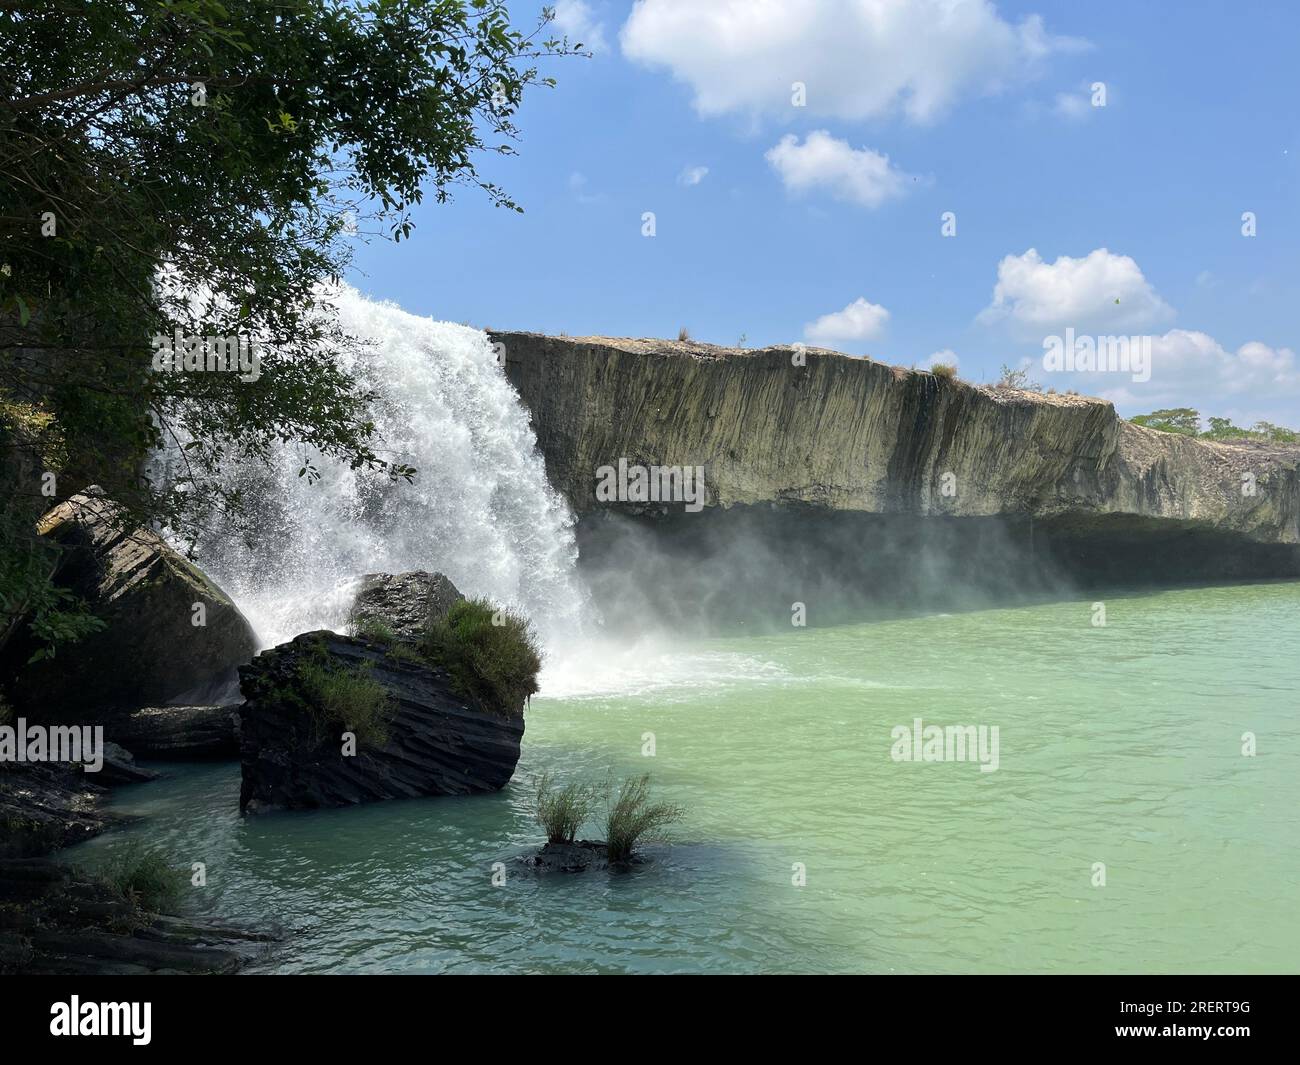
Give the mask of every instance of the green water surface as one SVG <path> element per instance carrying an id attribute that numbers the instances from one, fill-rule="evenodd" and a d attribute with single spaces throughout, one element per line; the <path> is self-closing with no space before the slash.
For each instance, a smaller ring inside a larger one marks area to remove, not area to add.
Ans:
<path id="1" fill-rule="evenodd" d="M 1139 972 L 1298 971 L 1300 963 L 1300 583 L 1274 583 L 1105 598 L 1106 626 L 1095 625 L 1093 600 L 650 647 L 600 657 L 605 689 L 534 698 L 516 780 L 500 795 L 385 803 L 337 811 L 238 817 L 238 765 L 168 765 L 169 779 L 119 790 L 114 805 L 147 820 L 66 853 L 90 865 L 135 834 L 163 844 L 178 863 L 205 862 L 208 885 L 188 892 L 195 911 L 281 922 L 293 934 L 264 969 L 291 972 Z M 540 844 L 528 782 L 545 769 L 564 781 L 651 772 L 658 792 L 688 810 L 670 845 L 630 873 L 535 876 L 510 861 Z M 998 726 L 999 769 L 985 773 L 974 763 L 893 761 L 891 729 L 922 723 Z M 1243 733 L 1254 734 L 1257 754 L 1243 756 Z M 505 885 L 492 884 L 496 862 L 506 863 Z"/>

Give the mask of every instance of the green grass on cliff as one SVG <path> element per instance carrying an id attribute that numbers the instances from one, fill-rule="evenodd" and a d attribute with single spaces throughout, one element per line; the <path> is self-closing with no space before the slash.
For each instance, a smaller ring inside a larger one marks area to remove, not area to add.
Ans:
<path id="1" fill-rule="evenodd" d="M 392 704 L 386 689 L 371 676 L 371 664 L 366 662 L 353 667 L 341 666 L 323 655 L 307 657 L 300 663 L 298 674 L 308 706 L 320 724 L 335 730 L 352 732 L 361 746 L 380 746 L 388 739 L 388 722 L 392 713 Z"/>
<path id="2" fill-rule="evenodd" d="M 538 690 L 537 674 L 541 666 L 541 654 L 536 638 L 527 619 L 515 612 L 497 607 L 484 598 L 455 602 L 445 617 L 434 621 L 421 642 L 420 651 L 430 661 L 446 668 L 459 691 L 476 706 L 487 711 L 512 716 L 521 714 L 526 700 Z"/>
<path id="3" fill-rule="evenodd" d="M 352 635 L 373 642 L 385 644 L 393 644 L 397 638 L 393 627 L 380 618 L 368 615 L 358 614 L 351 619 L 349 627 Z"/>

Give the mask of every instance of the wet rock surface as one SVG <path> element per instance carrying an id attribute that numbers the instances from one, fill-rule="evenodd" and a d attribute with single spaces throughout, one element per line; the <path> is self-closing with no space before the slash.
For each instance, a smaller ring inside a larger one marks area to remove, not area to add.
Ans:
<path id="1" fill-rule="evenodd" d="M 246 701 L 240 711 L 241 783 L 240 809 L 247 812 L 343 806 L 372 801 L 440 795 L 464 795 L 498 790 L 509 781 L 519 757 L 524 725 L 522 716 L 495 715 L 468 706 L 445 670 L 392 654 L 385 645 L 323 631 L 303 635 L 262 654 L 240 671 Z M 383 742 L 357 742 L 354 753 L 346 753 L 345 724 L 322 721 L 303 682 L 303 669 L 313 663 L 351 675 L 363 674 L 383 688 L 390 701 Z"/>
<path id="2" fill-rule="evenodd" d="M 105 807 L 109 780 L 100 773 L 86 773 L 79 765 L 45 762 L 1 762 L 0 767 L 0 858 L 36 856 L 92 838 L 109 828 L 131 822 L 132 818 L 110 812 Z"/>
<path id="3" fill-rule="evenodd" d="M 648 859 L 643 855 L 635 853 L 628 859 L 614 862 L 609 861 L 607 844 L 600 841 L 581 840 L 572 842 L 548 842 L 536 854 L 523 857 L 520 862 L 538 873 L 564 872 L 573 873 L 594 869 L 608 869 L 623 870 L 646 863 Z"/>
<path id="4" fill-rule="evenodd" d="M 353 617 L 365 617 L 379 620 L 390 627 L 398 639 L 409 642 L 418 642 L 431 620 L 445 616 L 454 603 L 464 598 L 451 581 L 441 573 L 412 571 L 399 574 L 369 574 L 364 576 L 353 606 Z"/>

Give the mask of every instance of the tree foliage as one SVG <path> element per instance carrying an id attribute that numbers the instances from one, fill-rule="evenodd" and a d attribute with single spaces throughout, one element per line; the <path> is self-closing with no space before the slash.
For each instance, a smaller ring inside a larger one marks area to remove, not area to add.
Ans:
<path id="1" fill-rule="evenodd" d="M 1259 421 L 1249 428 L 1238 427 L 1228 418 L 1208 416 L 1208 428 L 1201 430 L 1201 414 L 1193 408 L 1174 408 L 1160 410 L 1131 418 L 1134 424 L 1161 431 L 1211 440 L 1254 440 L 1277 444 L 1300 444 L 1300 432 L 1265 421 Z"/>
<path id="2" fill-rule="evenodd" d="M 415 471 L 386 461 L 367 412 L 370 399 L 337 358 L 350 343 L 321 292 L 347 268 L 353 236 L 405 239 L 426 192 L 442 202 L 458 184 L 478 187 L 502 208 L 520 209 L 501 188 L 479 176 L 476 161 L 485 153 L 511 153 L 518 132 L 513 122 L 526 88 L 547 83 L 536 61 L 576 49 L 548 36 L 549 10 L 528 34 L 513 28 L 502 0 L 0 0 L 0 331 L 0 480 L 12 501 L 8 540 L 24 540 L 33 510 L 52 503 L 44 473 L 58 473 L 58 499 L 95 481 L 124 506 L 124 520 L 169 526 L 186 536 L 213 505 L 237 514 L 243 501 L 214 476 L 228 463 L 264 460 L 281 441 L 409 479 Z M 246 337 L 262 342 L 260 376 L 253 382 L 228 372 L 154 373 L 151 337 Z M 38 599 L 48 566 L 14 557 L 0 562 L 0 576 L 39 574 L 3 589 L 8 615 Z M 175 445 L 184 462 L 166 485 L 149 477 L 143 457 L 163 445 Z"/>

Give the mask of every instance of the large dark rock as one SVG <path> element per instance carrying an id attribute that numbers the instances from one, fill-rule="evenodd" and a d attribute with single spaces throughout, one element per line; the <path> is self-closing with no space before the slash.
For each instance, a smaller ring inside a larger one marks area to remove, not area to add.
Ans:
<path id="1" fill-rule="evenodd" d="M 107 736 L 139 756 L 166 759 L 208 759 L 235 758 L 239 756 L 238 726 L 240 708 L 236 705 L 213 705 L 145 707 L 111 721 L 106 728 Z"/>
<path id="2" fill-rule="evenodd" d="M 382 645 L 329 632 L 307 633 L 262 654 L 239 671 L 246 702 L 241 709 L 240 734 L 242 771 L 241 810 L 252 812 L 273 808 L 297 809 L 340 806 L 385 799 L 497 791 L 509 781 L 518 760 L 524 725 L 522 716 L 493 715 L 468 706 L 445 670 L 417 662 Z M 389 696 L 391 710 L 383 742 L 358 743 L 354 754 L 344 754 L 343 726 L 326 722 L 303 679 L 302 670 L 314 664 L 330 670 L 365 671 Z"/>
<path id="3" fill-rule="evenodd" d="M 398 639 L 417 643 L 431 620 L 445 616 L 454 603 L 464 598 L 449 579 L 441 573 L 414 571 L 400 574 L 369 574 L 364 576 L 353 606 L 353 619 L 369 618 L 381 621 L 391 628 Z"/>
<path id="4" fill-rule="evenodd" d="M 32 649 L 27 639 L 15 637 L 6 648 L 5 672 L 16 672 L 12 693 L 15 706 L 32 718 L 48 721 L 83 720 L 90 709 L 98 716 L 110 711 L 163 703 L 185 691 L 215 683 L 253 656 L 258 645 L 252 627 L 221 589 L 150 530 L 125 526 L 120 508 L 93 487 L 51 510 L 39 523 L 40 532 L 58 542 L 63 551 L 56 581 L 86 603 L 106 627 L 61 650 L 55 659 L 25 665 Z M 201 603 L 205 624 L 192 624 Z"/>
<path id="5" fill-rule="evenodd" d="M 122 975 L 164 973 L 232 973 L 264 957 L 284 935 L 278 930 L 255 930 L 241 924 L 146 912 L 106 882 L 63 862 L 40 858 L 0 859 L 0 973 L 8 975 Z"/>

